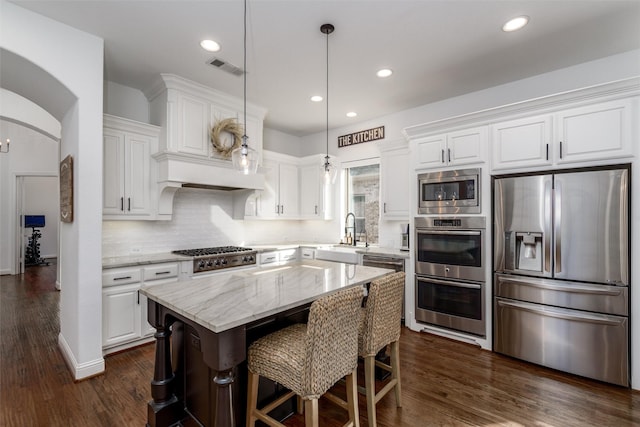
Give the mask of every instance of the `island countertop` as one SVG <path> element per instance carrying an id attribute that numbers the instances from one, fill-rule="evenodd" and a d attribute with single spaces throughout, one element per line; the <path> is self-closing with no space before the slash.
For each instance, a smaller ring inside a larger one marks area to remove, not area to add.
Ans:
<path id="1" fill-rule="evenodd" d="M 394 271 L 388 269 L 314 260 L 304 260 L 284 265 L 260 267 L 187 281 L 182 281 L 142 288 L 140 292 L 152 300 L 216 333 L 222 332 L 311 302 L 323 295 L 345 288 L 367 283 Z"/>

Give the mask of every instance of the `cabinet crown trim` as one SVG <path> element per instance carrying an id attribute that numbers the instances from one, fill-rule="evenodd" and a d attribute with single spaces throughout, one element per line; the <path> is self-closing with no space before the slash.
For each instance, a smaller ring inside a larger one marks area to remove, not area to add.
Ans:
<path id="1" fill-rule="evenodd" d="M 505 116 L 515 119 L 521 116 L 551 112 L 565 108 L 571 108 L 596 102 L 601 102 L 640 94 L 640 77 L 631 78 L 569 91 L 513 103 L 465 114 L 407 127 L 402 130 L 403 136 L 409 141 L 437 134 L 455 128 L 473 127 L 490 124 L 498 120 L 504 120 Z"/>

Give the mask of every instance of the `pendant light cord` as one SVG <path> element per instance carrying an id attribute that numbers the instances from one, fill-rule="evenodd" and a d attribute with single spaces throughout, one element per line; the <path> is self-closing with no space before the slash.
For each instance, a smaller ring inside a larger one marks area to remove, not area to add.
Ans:
<path id="1" fill-rule="evenodd" d="M 328 135 L 329 129 L 329 36 L 330 32 L 328 30 L 326 33 L 326 162 L 325 169 L 329 162 L 329 155 L 328 151 L 329 139 Z"/>
<path id="2" fill-rule="evenodd" d="M 242 141 L 242 145 L 246 146 L 247 145 L 246 141 L 248 137 L 246 133 L 247 121 L 246 117 L 247 111 L 247 102 L 246 98 L 247 90 L 247 0 L 244 0 L 244 23 L 243 46 L 243 65 L 244 69 L 243 84 L 243 90 L 244 114 L 243 118 L 244 122 L 244 129 Z"/>

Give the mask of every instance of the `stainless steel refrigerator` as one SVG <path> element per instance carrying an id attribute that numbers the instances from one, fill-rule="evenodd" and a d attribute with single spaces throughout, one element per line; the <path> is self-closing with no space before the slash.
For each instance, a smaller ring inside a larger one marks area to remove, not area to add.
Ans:
<path id="1" fill-rule="evenodd" d="M 494 351 L 551 368 L 623 386 L 629 386 L 629 268 L 630 165 L 622 165 L 614 168 L 564 171 L 541 175 L 499 176 L 493 179 L 494 217 L 494 339 Z"/>

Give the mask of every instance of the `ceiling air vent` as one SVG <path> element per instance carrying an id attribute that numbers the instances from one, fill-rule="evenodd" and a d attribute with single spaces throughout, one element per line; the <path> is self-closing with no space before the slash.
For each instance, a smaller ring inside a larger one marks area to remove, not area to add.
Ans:
<path id="1" fill-rule="evenodd" d="M 227 72 L 236 76 L 243 76 L 243 70 L 239 67 L 225 61 L 217 58 L 214 58 L 207 62 L 208 64 Z"/>

